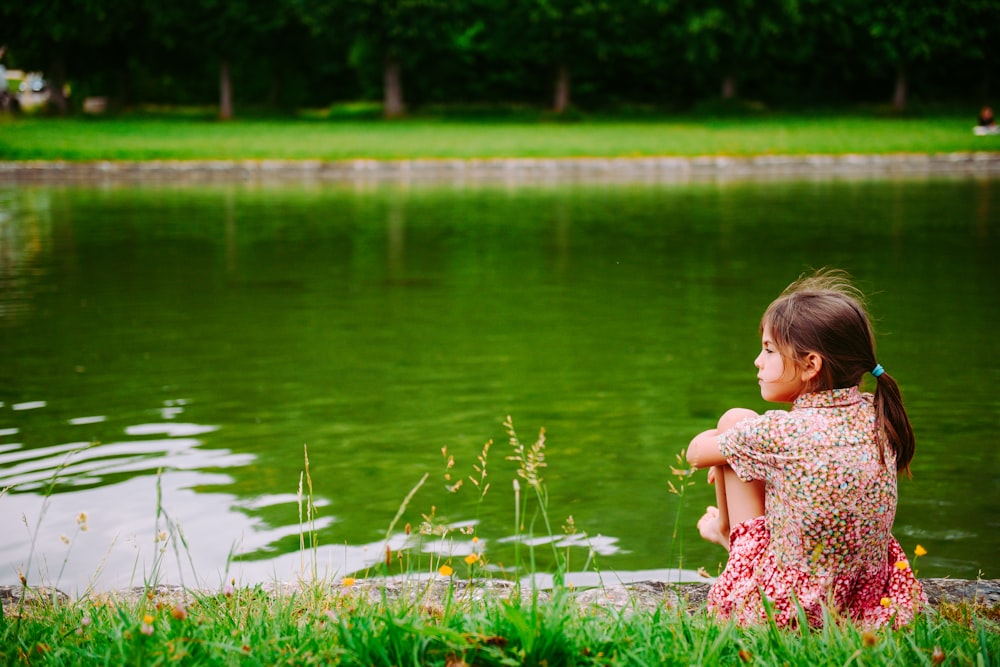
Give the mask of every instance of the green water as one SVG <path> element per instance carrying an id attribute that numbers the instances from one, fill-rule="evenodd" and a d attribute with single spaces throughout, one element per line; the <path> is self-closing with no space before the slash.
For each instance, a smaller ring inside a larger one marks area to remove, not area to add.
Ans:
<path id="1" fill-rule="evenodd" d="M 668 490 L 670 467 L 692 437 L 733 404 L 763 409 L 752 364 L 759 347 L 757 322 L 765 305 L 803 269 L 831 265 L 848 269 L 869 293 L 879 335 L 879 360 L 900 381 L 918 440 L 912 480 L 901 480 L 896 533 L 908 553 L 919 543 L 930 552 L 917 565 L 920 576 L 998 577 L 1000 483 L 997 327 L 1000 322 L 1000 179 L 949 179 L 781 181 L 620 185 L 259 185 L 0 188 L 0 488 L 13 485 L 0 499 L 0 582 L 13 582 L 24 567 L 32 582 L 57 583 L 66 589 L 117 586 L 151 577 L 212 585 L 233 576 L 246 580 L 287 579 L 314 559 L 321 574 L 344 575 L 382 562 L 387 529 L 408 492 L 428 473 L 389 538 L 411 567 L 432 570 L 441 556 L 463 575 L 473 527 L 493 568 L 514 564 L 514 472 L 503 422 L 508 414 L 526 445 L 546 430 L 548 512 L 557 535 L 570 515 L 577 530 L 559 543 L 573 570 L 584 568 L 591 553 L 601 571 L 682 577 L 701 566 L 714 573 L 725 553 L 699 540 L 693 524 L 713 495 L 700 473 L 681 499 Z M 298 490 L 307 447 L 319 546 L 301 553 Z M 433 508 L 435 519 L 453 526 L 446 539 L 405 537 Z M 485 442 L 492 439 L 485 496 L 467 479 Z M 540 567 L 550 567 L 551 549 L 536 549 Z M 456 494 L 444 488 L 466 477 Z M 456 464 L 445 470 L 444 447 Z"/>

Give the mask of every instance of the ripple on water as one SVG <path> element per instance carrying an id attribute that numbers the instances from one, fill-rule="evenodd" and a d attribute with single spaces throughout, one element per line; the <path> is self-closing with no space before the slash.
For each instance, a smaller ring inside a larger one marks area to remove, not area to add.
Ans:
<path id="1" fill-rule="evenodd" d="M 125 431 L 127 435 L 166 435 L 170 437 L 188 437 L 213 432 L 219 429 L 219 426 L 209 425 L 203 425 L 191 423 L 180 423 L 171 422 L 167 423 L 152 423 L 135 425 L 127 427 Z"/>
<path id="2" fill-rule="evenodd" d="M 101 486 L 107 484 L 107 480 L 125 475 L 150 474 L 160 469 L 189 470 L 194 471 L 248 466 L 256 459 L 253 454 L 235 454 L 225 449 L 203 449 L 201 440 L 191 437 L 169 437 L 97 444 L 86 442 L 72 442 L 41 448 L 23 449 L 21 445 L 8 446 L 0 451 L 0 487 L 10 486 L 12 493 L 35 491 L 51 484 L 53 488 L 67 486 Z M 183 433 L 205 433 L 217 428 L 187 424 L 166 434 L 173 436 Z M 154 429 L 149 433 L 164 434 L 164 429 Z"/>
<path id="3" fill-rule="evenodd" d="M 47 401 L 31 401 L 29 402 L 24 402 L 11 405 L 11 409 L 15 411 L 23 411 L 43 408 L 47 406 Z"/>
<path id="4" fill-rule="evenodd" d="M 68 420 L 68 423 L 72 425 L 84 425 L 98 423 L 106 421 L 106 416 L 100 415 L 96 415 L 94 416 L 90 416 L 74 418 Z"/>

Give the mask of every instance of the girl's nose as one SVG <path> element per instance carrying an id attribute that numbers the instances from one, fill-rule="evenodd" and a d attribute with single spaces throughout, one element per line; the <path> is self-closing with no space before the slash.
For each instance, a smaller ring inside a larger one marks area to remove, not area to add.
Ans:
<path id="1" fill-rule="evenodd" d="M 763 369 L 763 355 L 764 355 L 763 351 L 755 358 L 754 363 L 755 367 L 759 369 Z"/>

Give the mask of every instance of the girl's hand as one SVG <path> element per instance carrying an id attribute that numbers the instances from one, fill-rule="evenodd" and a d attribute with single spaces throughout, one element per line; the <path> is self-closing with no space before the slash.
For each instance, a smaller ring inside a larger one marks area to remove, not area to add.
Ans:
<path id="1" fill-rule="evenodd" d="M 707 480 L 709 484 L 715 484 L 716 472 L 717 466 L 713 466 L 709 468 L 707 476 Z"/>

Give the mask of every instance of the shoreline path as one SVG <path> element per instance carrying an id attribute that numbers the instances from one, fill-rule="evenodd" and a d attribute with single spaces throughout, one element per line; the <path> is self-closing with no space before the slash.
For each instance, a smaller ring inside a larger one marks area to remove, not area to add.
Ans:
<path id="1" fill-rule="evenodd" d="M 172 182 L 367 181 L 487 182 L 526 183 L 574 181 L 593 182 L 659 182 L 755 178 L 906 177 L 925 175 L 1000 175 L 1000 152 L 974 152 L 927 154 L 764 155 L 737 157 L 732 156 L 579 158 L 501 158 L 366 160 L 160 160 L 138 161 L 0 161 L 0 183 L 39 183 Z"/>

